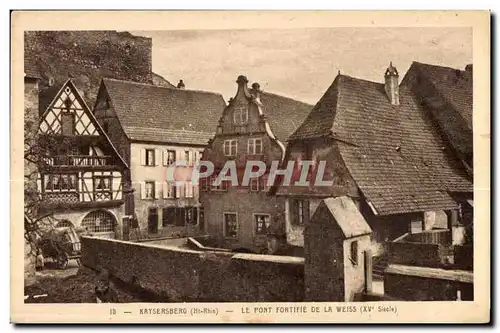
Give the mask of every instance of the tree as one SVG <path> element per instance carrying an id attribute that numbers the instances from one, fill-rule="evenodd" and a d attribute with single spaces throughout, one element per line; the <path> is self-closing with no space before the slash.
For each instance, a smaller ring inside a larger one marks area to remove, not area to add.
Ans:
<path id="1" fill-rule="evenodd" d="M 37 240 L 46 233 L 51 231 L 60 220 L 54 218 L 53 212 L 42 210 L 43 200 L 40 194 L 37 184 L 40 172 L 47 171 L 49 167 L 46 161 L 50 159 L 55 146 L 59 150 L 65 150 L 72 146 L 68 139 L 62 139 L 39 134 L 38 127 L 39 129 L 38 117 L 34 116 L 32 110 L 28 108 L 25 109 L 24 136 L 24 222 L 24 235 L 25 239 L 31 247 L 31 252 L 36 255 L 37 249 Z"/>

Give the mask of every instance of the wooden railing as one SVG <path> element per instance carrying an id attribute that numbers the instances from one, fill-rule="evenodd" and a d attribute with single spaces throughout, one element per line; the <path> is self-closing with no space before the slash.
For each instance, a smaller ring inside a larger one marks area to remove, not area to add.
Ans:
<path id="1" fill-rule="evenodd" d="M 79 155 L 55 155 L 57 156 L 47 157 L 43 158 L 43 162 L 47 165 L 54 166 L 103 166 L 110 165 L 110 160 L 111 156 L 101 156 Z"/>

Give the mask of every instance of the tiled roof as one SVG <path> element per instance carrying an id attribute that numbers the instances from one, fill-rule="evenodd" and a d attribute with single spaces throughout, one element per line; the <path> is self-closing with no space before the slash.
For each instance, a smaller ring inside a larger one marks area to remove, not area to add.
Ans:
<path id="1" fill-rule="evenodd" d="M 303 123 L 297 128 L 295 132 L 290 135 L 289 140 L 300 139 L 308 139 L 332 134 L 331 133 L 331 127 L 335 117 L 337 101 L 337 83 L 339 76 L 337 77 L 316 105 L 312 109 L 312 110 L 307 116 Z"/>
<path id="2" fill-rule="evenodd" d="M 226 105 L 221 94 L 209 92 L 172 88 L 161 87 L 145 84 L 105 78 L 103 83 L 111 101 L 113 107 L 128 137 L 134 140 L 154 141 L 163 138 L 170 140 L 185 135 L 185 140 L 195 144 L 206 144 L 207 138 L 212 136 L 217 126 L 220 115 Z M 193 132 L 201 134 L 194 136 Z M 150 134 L 146 130 L 150 128 Z M 166 131 L 162 135 L 160 131 Z"/>
<path id="3" fill-rule="evenodd" d="M 216 134 L 214 133 L 200 132 L 180 130 L 168 130 L 157 128 L 131 127 L 124 126 L 124 130 L 130 139 L 136 141 L 145 141 L 167 143 L 174 143 L 192 145 L 206 145 L 211 138 Z"/>
<path id="4" fill-rule="evenodd" d="M 341 156 L 358 187 L 380 215 L 455 208 L 456 204 L 447 191 L 472 192 L 472 183 L 458 160 L 452 152 L 418 98 L 408 87 L 400 86 L 400 106 L 391 105 L 385 93 L 383 84 L 363 80 L 343 75 L 339 75 L 305 121 L 293 135 L 291 139 L 306 139 L 318 136 L 330 135 L 337 140 Z"/>
<path id="5" fill-rule="evenodd" d="M 47 86 L 40 89 L 39 92 L 39 112 L 41 116 L 45 111 L 46 111 L 50 104 L 56 96 L 57 92 L 58 93 L 65 83 L 61 82 L 62 83 L 57 83 L 51 86 Z"/>
<path id="6" fill-rule="evenodd" d="M 280 141 L 285 142 L 288 138 L 306 118 L 313 106 L 290 98 L 266 92 L 260 92 L 260 99 L 263 105 L 263 112 L 267 119 L 273 133 Z"/>
<path id="7" fill-rule="evenodd" d="M 40 77 L 41 79 L 41 75 L 40 71 L 36 65 L 35 60 L 29 57 L 25 57 L 24 62 L 24 73 L 26 77 L 35 78 L 39 79 Z"/>
<path id="8" fill-rule="evenodd" d="M 420 75 L 424 76 L 431 81 L 434 87 L 447 102 L 460 114 L 467 124 L 470 129 L 472 129 L 473 82 L 472 71 L 468 71 L 445 67 L 414 62 L 411 66 L 418 69 Z"/>

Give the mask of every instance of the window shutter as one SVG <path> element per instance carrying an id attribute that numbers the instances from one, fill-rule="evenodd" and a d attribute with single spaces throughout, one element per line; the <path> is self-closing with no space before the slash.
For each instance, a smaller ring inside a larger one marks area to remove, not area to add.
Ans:
<path id="1" fill-rule="evenodd" d="M 155 182 L 155 189 L 154 189 L 155 191 L 154 196 L 155 194 L 155 199 L 160 199 L 161 197 L 161 195 L 162 187 L 160 182 Z"/>
<path id="2" fill-rule="evenodd" d="M 162 150 L 162 162 L 163 166 L 166 166 L 167 164 L 168 154 L 168 150 Z"/>
<path id="3" fill-rule="evenodd" d="M 194 164 L 194 153 L 193 151 L 189 151 L 189 166 L 193 166 Z"/>
<path id="4" fill-rule="evenodd" d="M 176 186 L 175 188 L 176 194 L 176 198 L 181 198 L 182 189 L 185 187 L 181 186 Z"/>
<path id="5" fill-rule="evenodd" d="M 199 185 L 193 185 L 193 197 L 195 198 L 199 198 Z"/>
<path id="6" fill-rule="evenodd" d="M 145 187 L 145 182 L 142 182 L 140 183 L 141 187 L 141 199 L 145 199 L 146 198 Z"/>
<path id="7" fill-rule="evenodd" d="M 155 152 L 155 156 L 154 165 L 156 166 L 161 165 L 160 163 L 162 156 L 161 157 L 162 153 L 162 150 L 160 149 L 155 149 L 154 152 Z"/>
<path id="8" fill-rule="evenodd" d="M 146 151 L 145 149 L 141 149 L 140 152 L 140 160 L 141 166 L 145 166 L 146 164 Z"/>
<path id="9" fill-rule="evenodd" d="M 310 213 L 309 200 L 304 200 L 303 203 L 304 214 L 304 218 L 303 220 L 304 224 L 309 222 L 310 217 Z"/>
<path id="10" fill-rule="evenodd" d="M 163 181 L 162 188 L 163 198 L 167 198 L 169 197 L 168 195 L 168 191 L 169 185 L 167 181 L 165 181 L 164 183 Z"/>

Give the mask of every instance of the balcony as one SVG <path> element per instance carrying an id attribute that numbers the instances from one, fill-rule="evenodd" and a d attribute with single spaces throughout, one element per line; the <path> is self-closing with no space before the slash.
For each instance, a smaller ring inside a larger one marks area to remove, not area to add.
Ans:
<path id="1" fill-rule="evenodd" d="M 111 156 L 101 156 L 79 155 L 55 155 L 57 156 L 47 157 L 43 158 L 43 163 L 48 166 L 67 167 L 75 167 L 73 166 L 82 167 L 92 167 L 107 166 L 111 165 Z"/>

